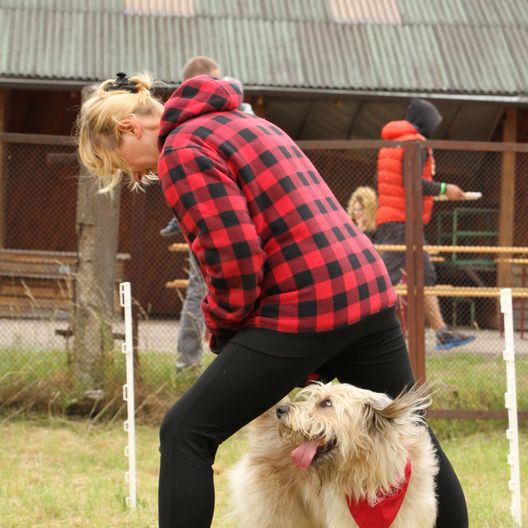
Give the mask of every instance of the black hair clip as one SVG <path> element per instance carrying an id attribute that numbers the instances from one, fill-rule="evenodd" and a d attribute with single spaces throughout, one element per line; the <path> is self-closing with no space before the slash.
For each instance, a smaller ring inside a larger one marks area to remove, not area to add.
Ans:
<path id="1" fill-rule="evenodd" d="M 111 91 L 124 90 L 133 93 L 137 93 L 138 91 L 137 87 L 135 82 L 131 81 L 127 78 L 126 74 L 122 72 L 118 72 L 116 75 L 116 80 L 112 82 L 107 84 L 105 88 L 104 87 L 105 91 Z"/>

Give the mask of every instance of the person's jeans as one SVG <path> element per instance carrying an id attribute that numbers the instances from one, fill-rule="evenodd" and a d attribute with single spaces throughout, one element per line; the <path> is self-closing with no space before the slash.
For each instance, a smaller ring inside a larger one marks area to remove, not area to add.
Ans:
<path id="1" fill-rule="evenodd" d="M 189 252 L 189 273 L 187 289 L 181 312 L 179 334 L 177 344 L 177 361 L 176 366 L 180 368 L 199 363 L 203 355 L 202 345 L 205 327 L 201 304 L 206 292 L 205 284 L 197 263 L 193 255 Z"/>

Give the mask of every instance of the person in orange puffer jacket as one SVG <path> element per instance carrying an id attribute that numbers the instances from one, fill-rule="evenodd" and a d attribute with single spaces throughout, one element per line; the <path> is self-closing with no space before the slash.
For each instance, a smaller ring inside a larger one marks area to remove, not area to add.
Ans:
<path id="1" fill-rule="evenodd" d="M 403 176 L 403 164 L 404 150 L 400 148 L 382 148 L 379 153 L 377 164 L 377 178 L 378 208 L 376 216 L 376 242 L 380 244 L 405 244 L 405 220 L 406 216 L 405 195 Z M 442 121 L 442 116 L 433 104 L 423 99 L 414 98 L 409 103 L 404 120 L 388 122 L 382 129 L 381 138 L 387 140 L 426 140 L 430 137 Z M 464 191 L 457 185 L 434 181 L 435 165 L 432 149 L 422 149 L 422 174 L 423 204 L 422 221 L 426 226 L 432 217 L 433 197 L 443 194 L 450 200 L 464 200 Z M 442 316 L 437 296 L 426 296 L 424 300 L 425 304 L 425 315 L 428 323 L 435 330 L 436 340 L 436 349 L 450 349 L 472 342 L 476 337 L 457 332 L 447 327 Z M 393 285 L 400 283 L 405 265 L 405 252 L 383 252 L 382 257 L 386 265 Z M 424 284 L 430 286 L 436 284 L 436 273 L 428 253 L 424 252 Z"/>

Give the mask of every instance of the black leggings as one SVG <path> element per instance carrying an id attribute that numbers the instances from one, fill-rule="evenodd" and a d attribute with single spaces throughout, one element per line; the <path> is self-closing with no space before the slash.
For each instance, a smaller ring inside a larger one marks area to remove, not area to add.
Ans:
<path id="1" fill-rule="evenodd" d="M 398 325 L 388 329 L 378 330 L 359 337 L 350 331 L 348 340 L 340 331 L 338 339 L 332 339 L 332 333 L 328 333 L 323 343 L 316 343 L 322 352 L 314 356 L 307 339 L 307 357 L 280 357 L 256 351 L 231 341 L 195 383 L 178 401 L 167 414 L 162 424 L 160 434 L 159 528 L 210 528 L 214 507 L 214 491 L 212 465 L 219 445 L 245 425 L 272 406 L 297 386 L 301 385 L 306 376 L 323 366 L 325 370 L 333 373 L 339 381 L 395 396 L 414 383 L 405 341 Z M 437 480 L 439 511 L 436 528 L 464 528 L 468 526 L 467 510 L 463 492 L 455 472 L 431 432 L 440 461 L 440 470 Z M 277 351 L 281 346 L 281 333 L 276 333 Z"/>

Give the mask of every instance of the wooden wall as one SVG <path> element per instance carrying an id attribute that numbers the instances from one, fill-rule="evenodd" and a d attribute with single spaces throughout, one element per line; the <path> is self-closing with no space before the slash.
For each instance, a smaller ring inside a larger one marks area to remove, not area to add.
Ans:
<path id="1" fill-rule="evenodd" d="M 5 157 L 5 247 L 11 248 L 77 251 L 77 237 L 75 229 L 78 167 L 73 162 L 63 163 L 54 158 L 50 161 L 49 153 L 75 153 L 73 148 L 35 146 L 31 145 L 6 145 Z M 134 277 L 141 277 L 140 302 L 151 315 L 170 316 L 179 313 L 181 303 L 176 291 L 165 288 L 165 282 L 177 278 L 185 278 L 186 255 L 170 253 L 167 248 L 171 242 L 182 241 L 182 237 L 162 238 L 158 231 L 165 226 L 172 215 L 165 203 L 158 186 L 152 186 L 142 200 L 135 200 L 125 188 L 122 193 L 119 244 L 119 252 L 128 253 L 134 249 L 137 259 L 129 264 L 136 267 Z M 5 132 L 32 134 L 71 135 L 80 105 L 80 92 L 63 90 L 51 91 L 27 90 L 10 90 L 6 96 Z M 520 155 L 517 160 L 516 211 L 518 216 L 528 202 L 528 155 Z M 518 109 L 518 141 L 528 142 L 528 109 Z M 350 181 L 345 185 L 335 174 L 329 182 L 343 203 L 348 197 Z M 516 245 L 528 245 L 528 230 L 520 226 L 517 216 L 514 226 Z M 363 165 L 358 173 L 370 171 Z M 495 133 L 502 137 L 500 125 Z M 261 114 L 263 109 L 253 101 Z M 137 220 L 138 213 L 142 219 L 139 226 Z"/>
<path id="2" fill-rule="evenodd" d="M 5 247 L 13 249 L 28 249 L 58 251 L 77 251 L 76 214 L 77 186 L 79 169 L 74 158 L 75 148 L 45 145 L 7 144 L 5 160 L 5 192 L 7 205 L 4 212 Z M 185 278 L 186 254 L 173 254 L 166 249 L 170 243 L 184 240 L 180 237 L 162 238 L 158 231 L 165 226 L 172 216 L 158 186 L 149 187 L 144 200 L 134 203 L 132 195 L 128 189 L 123 189 L 120 210 L 119 252 L 130 253 L 133 247 L 139 257 L 129 263 L 127 273 L 131 274 L 134 266 L 141 266 L 133 275 L 140 278 L 141 284 L 136 288 L 142 308 L 152 316 L 177 316 L 181 308 L 181 302 L 177 291 L 165 288 L 165 283 L 175 278 Z M 5 131 L 28 134 L 71 135 L 80 103 L 80 93 L 67 91 L 12 90 L 8 94 L 8 111 L 5 122 Z M 134 223 L 138 213 L 138 202 L 145 208 L 144 219 L 139 227 Z M 142 239 L 140 248 L 135 242 L 138 237 Z"/>

